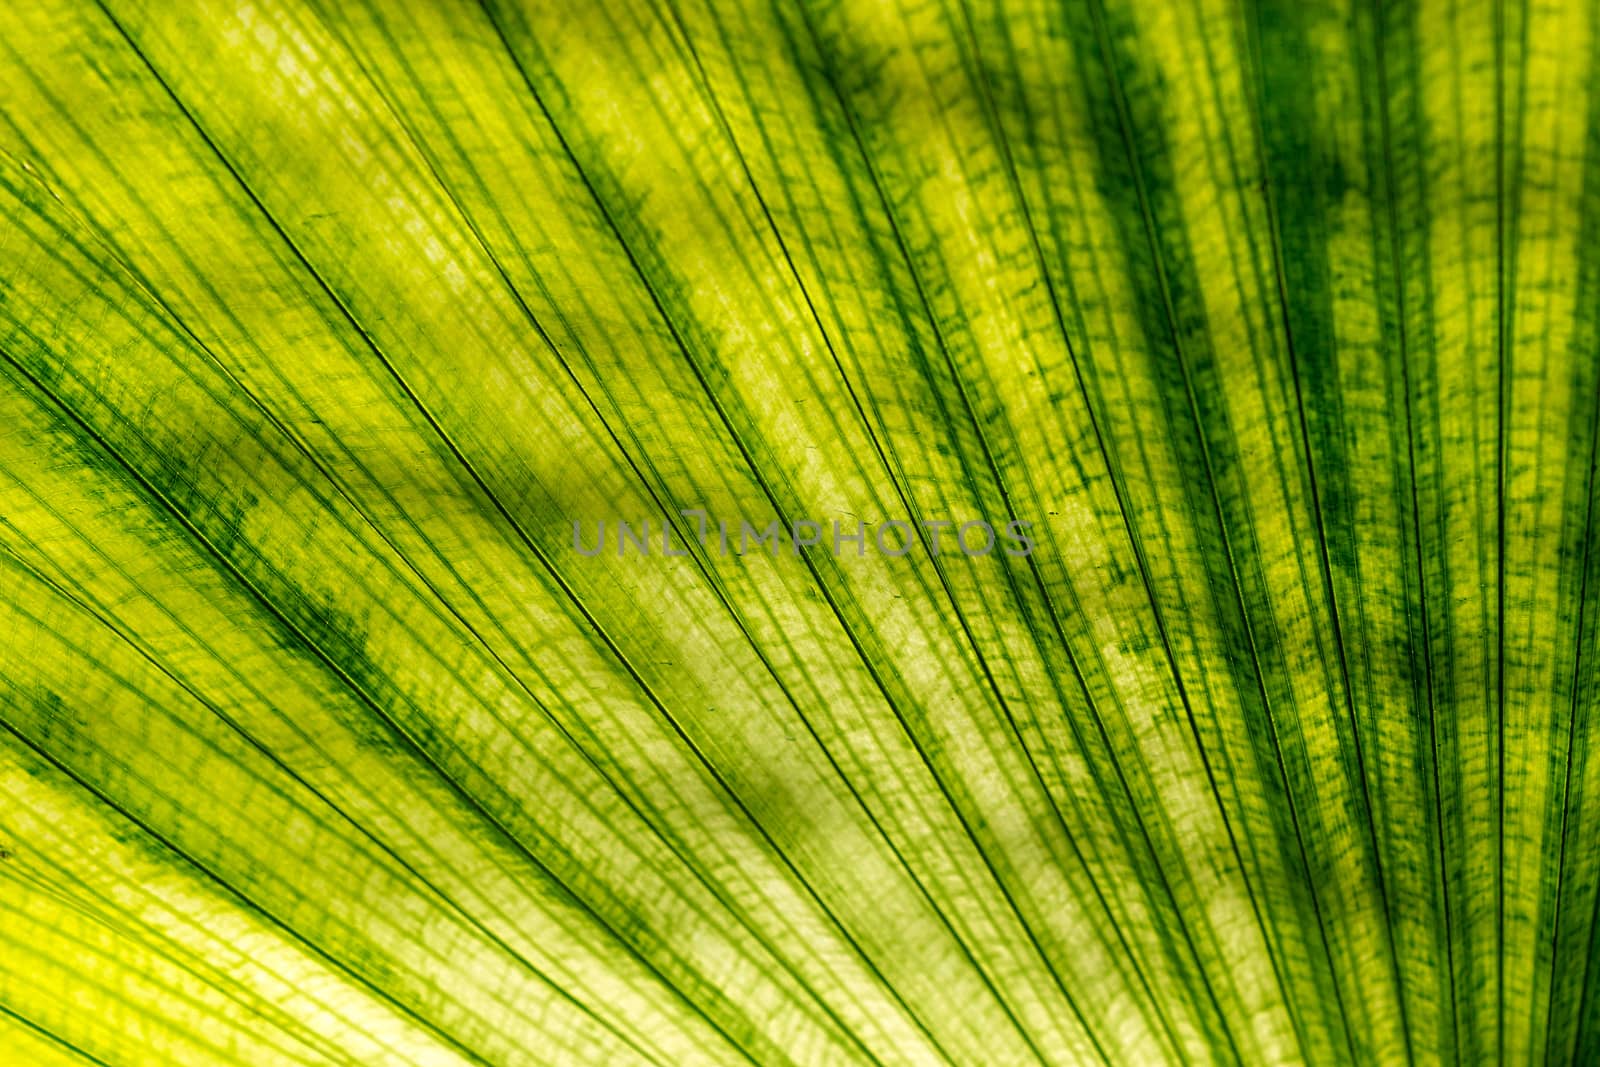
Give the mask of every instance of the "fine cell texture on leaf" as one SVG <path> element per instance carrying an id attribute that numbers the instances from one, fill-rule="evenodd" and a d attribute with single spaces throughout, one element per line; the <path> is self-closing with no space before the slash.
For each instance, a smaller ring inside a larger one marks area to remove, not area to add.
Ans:
<path id="1" fill-rule="evenodd" d="M 0 1065 L 137 1067 L 962 1067 L 1600 1064 L 1600 515 L 1600 7 L 1588 0 L 20 0 L 0 4 Z"/>

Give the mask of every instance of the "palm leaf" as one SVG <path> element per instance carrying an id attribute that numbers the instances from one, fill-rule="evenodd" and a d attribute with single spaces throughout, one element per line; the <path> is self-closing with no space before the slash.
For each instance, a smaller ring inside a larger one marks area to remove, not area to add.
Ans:
<path id="1" fill-rule="evenodd" d="M 0 895 L 0 1060 L 33 1064 L 721 1064 L 1586 1063 L 1600 1055 L 1600 778 L 1593 713 L 1600 196 L 1600 12 L 1576 0 L 900 2 L 706 3 L 39 0 L 0 14 Z M 582 549 L 600 523 L 650 529 L 650 552 Z"/>

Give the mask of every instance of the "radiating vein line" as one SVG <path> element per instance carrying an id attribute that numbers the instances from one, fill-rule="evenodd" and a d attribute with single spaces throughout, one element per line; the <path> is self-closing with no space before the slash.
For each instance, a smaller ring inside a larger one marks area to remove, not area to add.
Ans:
<path id="1" fill-rule="evenodd" d="M 1461 1025 L 1454 956 L 1453 924 L 1450 900 L 1439 749 L 1437 705 L 1428 600 L 1417 471 L 1417 451 L 1410 371 L 1411 349 L 1408 341 L 1406 276 L 1401 256 L 1401 232 L 1397 204 L 1392 126 L 1389 108 L 1392 98 L 1388 78 L 1384 0 L 1374 0 L 1375 61 L 1383 166 L 1383 200 L 1386 207 L 1390 270 L 1394 281 L 1396 301 L 1397 359 L 1400 371 L 1407 444 L 1411 529 L 1418 588 L 1424 680 L 1430 736 L 1430 759 L 1437 852 L 1434 863 L 1443 910 L 1444 928 L 1443 933 L 1450 998 L 1451 1029 L 1457 1057 L 1460 1053 Z"/>
<path id="2" fill-rule="evenodd" d="M 1255 666 L 1257 685 L 1271 722 L 1270 701 L 1245 606 L 1243 593 L 1216 490 L 1209 451 L 1199 417 L 1187 362 L 1183 354 L 1161 249 L 1156 233 L 1122 86 L 1106 23 L 1103 0 L 1089 0 L 1119 122 L 1124 146 L 1134 175 L 1134 182 L 1143 217 L 1144 231 L 1152 252 L 1157 280 L 1162 296 L 1172 339 L 1183 376 L 1191 417 L 1195 422 L 1199 445 L 1204 459 L 1212 503 L 1220 530 L 1240 611 L 1244 614 L 1245 628 Z M 1332 969 L 1331 956 L 1314 881 L 1309 876 L 1309 864 L 1292 790 L 1289 786 L 1275 723 L 1272 736 L 1279 774 L 1283 779 L 1299 849 L 1302 866 L 1306 871 L 1324 951 L 1332 977 L 1334 993 L 1349 1055 L 1355 1059 L 1353 1039 L 1349 1032 L 1336 972 Z M 1298 1033 L 1300 1027 L 1294 1002 L 1284 984 L 1283 991 Z M 1267 937 L 1259 903 L 1252 892 L 1251 897 L 1258 923 L 1262 923 L 1262 934 Z M 1284 980 L 1276 960 L 1276 953 L 1268 947 L 1281 986 Z M 1241 875 L 1248 881 L 1241 858 Z M 1303 1031 L 1300 1036 L 1303 1048 L 1306 1042 Z"/>
<path id="3" fill-rule="evenodd" d="M 1496 583 L 1496 790 L 1495 949 L 1496 999 L 1495 1034 L 1496 1061 L 1505 1063 L 1505 893 L 1506 702 L 1505 683 L 1506 579 L 1506 498 L 1510 348 L 1508 344 L 1509 319 L 1513 305 L 1506 295 L 1511 282 L 1507 234 L 1505 0 L 1493 0 L 1494 42 L 1496 237 L 1496 512 L 1497 516 Z"/>
<path id="4" fill-rule="evenodd" d="M 0 1014 L 40 1037 L 50 1044 L 61 1049 L 73 1057 L 101 1067 L 114 1067 L 109 1063 L 76 1044 L 69 1039 L 20 1014 L 0 1000 Z"/>
<path id="5" fill-rule="evenodd" d="M 1120 509 L 1122 501 L 1111 459 L 1100 430 L 1098 417 L 1078 369 L 1076 348 L 1068 331 L 1053 277 L 1047 267 L 1040 237 L 1022 186 L 1013 154 L 989 82 L 967 0 L 956 0 L 975 60 L 977 82 L 998 153 L 1002 159 L 1010 189 L 1021 213 L 1039 274 L 1049 292 L 1052 315 L 1074 369 L 1085 403 L 1085 410 L 1094 430 Z M 1062 628 L 1060 616 L 1037 565 L 1030 559 L 1030 568 L 1046 599 L 1056 631 L 1088 699 L 1091 713 L 1160 879 L 1213 1009 L 1216 1013 L 1234 1060 L 1242 1062 L 1240 1051 L 1197 950 L 1188 925 L 1161 864 L 1108 735 L 1101 713 L 1086 685 Z M 1146 589 L 1154 609 L 1154 594 L 1147 581 Z"/>
<path id="6" fill-rule="evenodd" d="M 1333 578 L 1333 570 L 1291 318 L 1291 298 L 1285 268 L 1277 200 L 1269 179 L 1262 182 L 1262 194 L 1266 207 L 1280 317 L 1288 356 L 1313 517 L 1317 533 L 1320 568 L 1332 622 L 1334 640 L 1361 791 L 1361 806 L 1384 918 L 1384 935 L 1407 1062 L 1416 1063 L 1394 933 L 1395 926 L 1377 831 L 1354 690 L 1351 680 L 1347 648 Z M 1246 22 L 1258 77 L 1256 88 L 1258 96 L 1265 94 L 1265 64 L 1260 37 L 1261 0 L 1250 0 Z M 1267 142 L 1260 103 L 1250 109 L 1254 119 L 1254 135 L 1264 151 Z"/>
<path id="7" fill-rule="evenodd" d="M 971 400 L 920 279 L 920 274 L 902 233 L 900 225 L 858 126 L 853 110 L 832 74 L 824 70 L 824 79 L 833 90 L 842 113 L 845 117 L 860 156 L 867 170 L 902 257 L 911 276 L 929 322 L 953 379 L 957 384 L 968 418 L 980 442 L 990 474 L 1010 507 L 1010 493 L 1000 475 L 998 466 L 972 405 Z M 1157 999 L 1156 1006 L 1173 1048 L 1177 1049 L 1177 1038 Z M 1030 569 L 1044 594 L 1047 604 L 1051 603 L 1048 592 L 1035 564 L 1030 559 Z M 1058 637 L 1066 647 L 1065 634 L 1060 629 L 1059 618 L 1052 604 L 1050 611 L 1056 623 Z M 801 16 L 820 48 L 815 28 L 808 16 Z M 1136 971 L 1148 993 L 1149 987 L 1140 967 Z"/>
<path id="8" fill-rule="evenodd" d="M 1600 464 L 1600 408 L 1597 409 L 1591 433 L 1585 493 L 1585 503 L 1575 635 L 1575 645 L 1572 690 L 1566 734 L 1566 756 L 1561 788 L 1561 814 L 1556 862 L 1556 882 L 1551 907 L 1554 916 L 1550 968 L 1550 987 L 1546 1009 L 1545 1040 L 1543 1044 L 1544 1063 L 1553 1063 L 1552 1053 L 1561 941 L 1561 902 L 1564 891 L 1570 807 L 1570 790 L 1580 697 L 1584 689 L 1582 675 L 1586 609 L 1587 611 L 1597 464 Z M 1585 957 L 1583 985 L 1586 991 L 1590 965 L 1594 954 L 1591 950 Z M 1580 1024 L 1582 1006 L 1587 992 L 1579 998 Z"/>

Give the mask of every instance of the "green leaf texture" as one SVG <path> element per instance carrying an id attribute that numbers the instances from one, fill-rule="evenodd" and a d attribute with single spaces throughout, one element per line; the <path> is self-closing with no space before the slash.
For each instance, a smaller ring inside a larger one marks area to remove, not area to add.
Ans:
<path id="1" fill-rule="evenodd" d="M 20 0 L 0 8 L 0 1062 L 53 1065 L 719 1065 L 1600 1064 L 1600 661 L 1595 463 L 1600 404 L 1600 6 L 1569 0 Z M 823 544 L 724 550 L 715 524 L 819 522 Z M 957 525 L 1031 522 L 1032 553 L 950 551 Z M 574 550 L 574 529 L 651 522 L 651 553 Z"/>

